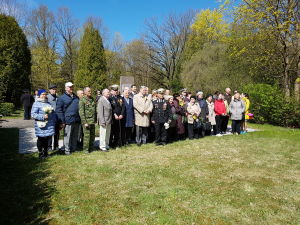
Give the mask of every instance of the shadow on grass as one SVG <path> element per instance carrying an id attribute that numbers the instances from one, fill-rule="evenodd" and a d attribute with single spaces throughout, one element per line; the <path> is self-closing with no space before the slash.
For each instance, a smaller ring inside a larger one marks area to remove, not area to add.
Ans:
<path id="1" fill-rule="evenodd" d="M 22 155 L 18 154 L 18 129 L 12 128 L 8 128 L 6 129 L 0 129 L 0 211 L 0 224 L 48 224 L 49 220 L 46 219 L 46 215 L 49 210 L 50 204 L 50 197 L 54 190 L 45 179 L 48 177 L 46 163 L 40 160 L 34 155 Z"/>

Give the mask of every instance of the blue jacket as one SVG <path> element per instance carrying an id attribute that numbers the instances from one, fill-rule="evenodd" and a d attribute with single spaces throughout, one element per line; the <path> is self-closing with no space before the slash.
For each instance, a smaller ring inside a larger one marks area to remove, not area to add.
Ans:
<path id="1" fill-rule="evenodd" d="M 123 102 L 125 106 L 125 112 L 123 116 L 124 116 L 125 122 L 125 127 L 133 127 L 134 125 L 134 116 L 133 99 L 131 98 L 129 98 L 129 105 L 123 96 Z"/>
<path id="2" fill-rule="evenodd" d="M 37 125 L 37 121 L 44 121 L 44 117 L 45 113 L 42 109 L 46 106 L 52 106 L 47 102 L 42 102 L 39 100 L 38 100 L 33 104 L 31 112 L 31 117 L 35 119 L 34 128 L 35 126 L 35 133 L 37 137 L 45 137 L 52 136 L 56 133 L 55 132 L 56 115 L 54 111 L 53 112 L 49 114 L 46 126 L 43 128 L 39 128 Z"/>
<path id="3" fill-rule="evenodd" d="M 79 123 L 81 122 L 79 112 L 79 99 L 74 93 L 72 97 L 66 93 L 65 93 L 59 97 L 57 101 L 56 109 L 56 113 L 58 118 L 59 123 L 70 124 L 75 123 Z"/>

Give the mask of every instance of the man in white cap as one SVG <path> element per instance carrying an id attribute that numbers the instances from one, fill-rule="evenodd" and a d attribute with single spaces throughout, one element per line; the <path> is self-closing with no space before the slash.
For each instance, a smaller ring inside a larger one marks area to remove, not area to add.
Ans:
<path id="1" fill-rule="evenodd" d="M 167 100 L 164 99 L 164 95 L 165 89 L 161 88 L 157 90 L 157 99 L 153 101 L 153 111 L 151 121 L 154 125 L 155 131 L 155 144 L 158 145 L 165 145 L 167 141 L 167 130 L 171 121 L 171 111 L 170 106 L 167 101 Z"/>
<path id="2" fill-rule="evenodd" d="M 77 151 L 77 142 L 80 123 L 79 108 L 79 99 L 74 93 L 74 86 L 72 82 L 67 82 L 65 85 L 65 93 L 58 98 L 57 102 L 56 111 L 60 125 L 61 128 L 64 128 L 64 134 L 65 132 L 64 138 L 65 154 L 68 155 L 73 151 Z"/>

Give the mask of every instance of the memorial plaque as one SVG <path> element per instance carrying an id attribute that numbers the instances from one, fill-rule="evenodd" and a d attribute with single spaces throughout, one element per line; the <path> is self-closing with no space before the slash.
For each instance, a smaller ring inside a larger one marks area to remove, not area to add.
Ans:
<path id="1" fill-rule="evenodd" d="M 130 76 L 120 76 L 120 89 L 121 93 L 123 91 L 125 87 L 129 87 L 130 88 L 132 84 L 133 86 L 134 82 L 134 77 Z"/>

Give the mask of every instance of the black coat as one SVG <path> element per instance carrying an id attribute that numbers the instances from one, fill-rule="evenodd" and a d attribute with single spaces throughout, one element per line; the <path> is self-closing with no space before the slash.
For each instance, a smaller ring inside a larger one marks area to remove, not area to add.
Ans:
<path id="1" fill-rule="evenodd" d="M 113 120 L 114 118 L 115 113 L 118 116 L 123 115 L 124 118 L 125 114 L 125 106 L 123 100 L 124 99 L 120 96 L 110 96 L 112 97 L 108 97 L 110 98 L 108 99 L 111 104 L 112 108 Z"/>
<path id="2" fill-rule="evenodd" d="M 32 104 L 34 103 L 34 97 L 31 95 L 27 93 L 22 95 L 20 100 L 24 107 L 28 107 L 33 105 Z"/>
<path id="3" fill-rule="evenodd" d="M 171 111 L 171 107 L 170 106 L 167 102 L 166 100 L 162 99 L 158 99 L 153 101 L 153 108 L 151 121 L 153 121 L 156 123 L 165 123 L 171 120 L 172 115 Z"/>

